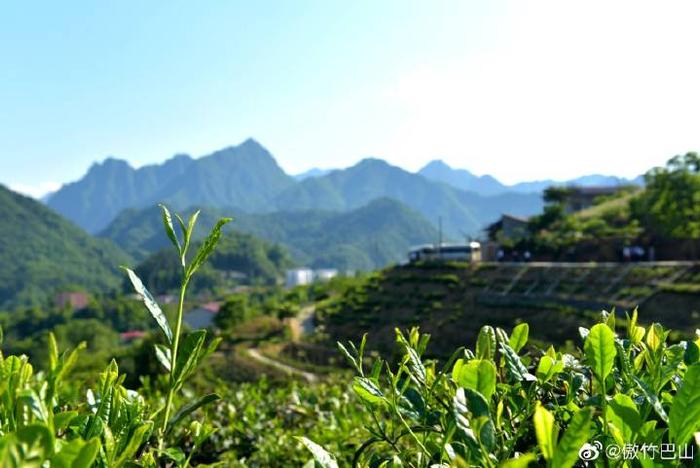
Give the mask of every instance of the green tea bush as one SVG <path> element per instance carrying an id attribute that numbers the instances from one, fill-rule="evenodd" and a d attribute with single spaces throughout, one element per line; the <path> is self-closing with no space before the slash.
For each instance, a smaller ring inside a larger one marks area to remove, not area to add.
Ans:
<path id="1" fill-rule="evenodd" d="M 165 467 L 210 466 L 431 467 L 522 467 L 530 465 L 568 467 L 588 462 L 596 466 L 698 466 L 693 458 L 700 436 L 700 338 L 671 343 L 670 332 L 658 324 L 639 326 L 636 311 L 618 324 L 614 313 L 603 313 L 601 321 L 588 329 L 580 327 L 581 350 L 541 349 L 529 342 L 529 326 L 523 322 L 509 331 L 484 325 L 472 349 L 459 348 L 444 362 L 425 358 L 430 338 L 416 329 L 395 332 L 399 360 L 387 361 L 365 351 L 366 341 L 338 345 L 356 375 L 349 377 L 343 369 L 319 384 L 271 384 L 266 381 L 235 385 L 221 383 L 207 386 L 194 373 L 219 344 L 202 330 L 187 332 L 183 329 L 183 307 L 189 282 L 214 249 L 227 219 L 221 220 L 193 256 L 188 253 L 197 213 L 187 223 L 176 215 L 181 234 L 176 234 L 170 213 L 163 207 L 163 225 L 177 252 L 181 273 L 180 298 L 174 320 L 168 319 L 133 270 L 124 270 L 162 334 L 152 351 L 163 373 L 142 378 L 139 391 L 129 390 L 114 360 L 84 383 L 73 381 L 70 370 L 79 365 L 86 351 L 84 343 L 61 354 L 53 333 L 46 340 L 47 369 L 36 372 L 26 355 L 0 355 L 0 467 Z"/>
<path id="2" fill-rule="evenodd" d="M 625 337 L 615 335 L 615 315 L 604 313 L 602 321 L 589 329 L 580 328 L 584 353 L 575 355 L 560 352 L 552 347 L 546 350 L 532 349 L 525 354 L 529 331 L 527 323 L 516 326 L 509 337 L 505 330 L 484 326 L 474 349 L 458 349 L 445 364 L 422 358 L 430 338 L 414 329 L 407 334 L 396 330 L 396 342 L 404 350 L 400 362 L 394 366 L 380 359 L 368 364 L 364 354 L 365 340 L 357 347 L 351 343 L 338 345 L 356 371 L 352 387 L 366 409 L 367 438 L 354 452 L 352 466 L 405 466 L 422 467 L 455 466 L 514 467 L 535 464 L 567 468 L 585 459 L 604 466 L 667 466 L 690 465 L 700 425 L 700 349 L 696 340 L 667 344 L 668 331 L 657 323 L 645 328 L 638 325 L 636 310 L 628 319 Z M 308 439 L 306 444 L 318 464 L 325 467 L 337 466 L 334 456 Z M 674 447 L 673 458 L 660 459 L 659 447 Z M 623 458 L 623 450 L 637 450 L 634 458 Z"/>
<path id="3" fill-rule="evenodd" d="M 86 347 L 82 344 L 72 351 L 60 354 L 53 334 L 49 334 L 49 367 L 46 373 L 35 373 L 26 356 L 0 356 L 0 467 L 116 467 L 140 465 L 150 467 L 168 464 L 187 466 L 194 452 L 211 434 L 209 427 L 195 421 L 189 429 L 193 443 L 188 455 L 181 448 L 167 444 L 169 434 L 195 410 L 220 398 L 217 394 L 210 394 L 195 398 L 182 405 L 174 413 L 174 398 L 205 357 L 213 352 L 219 342 L 215 339 L 206 345 L 206 331 L 199 330 L 184 334 L 182 330 L 183 308 L 187 286 L 195 272 L 202 266 L 217 244 L 223 226 L 229 219 L 220 220 L 191 260 L 187 255 L 198 213 L 194 213 L 187 224 L 177 215 L 182 241 L 176 236 L 169 211 L 162 206 L 164 227 L 177 250 L 182 268 L 180 299 L 174 333 L 168 320 L 150 293 L 131 269 L 124 268 L 136 291 L 164 334 L 166 344 L 155 344 L 155 355 L 168 374 L 166 396 L 148 403 L 136 392 L 128 390 L 122 385 L 126 376 L 120 375 L 116 362 L 112 361 L 87 390 L 84 397 L 66 393 L 63 385 L 67 372 L 80 361 L 79 352 Z"/>

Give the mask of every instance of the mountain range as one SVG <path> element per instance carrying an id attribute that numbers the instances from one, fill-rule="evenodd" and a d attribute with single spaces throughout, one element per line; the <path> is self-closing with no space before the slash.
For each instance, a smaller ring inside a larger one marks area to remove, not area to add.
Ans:
<path id="1" fill-rule="evenodd" d="M 92 165 L 82 179 L 65 185 L 42 203 L 0 187 L 0 309 L 48 303 L 57 291 L 79 288 L 100 293 L 120 286 L 123 279 L 115 267 L 121 264 L 135 265 L 167 245 L 156 204 L 163 201 L 176 211 L 188 212 L 201 207 L 204 228 L 212 225 L 218 217 L 231 215 L 236 219 L 228 228 L 285 247 L 298 265 L 363 270 L 375 269 L 404 259 L 409 246 L 437 241 L 441 224 L 445 240 L 459 240 L 479 234 L 483 226 L 504 213 L 525 216 L 542 211 L 541 191 L 554 181 L 531 182 L 508 186 L 489 176 L 476 176 L 464 170 L 455 169 L 435 160 L 415 174 L 375 158 L 364 159 L 349 168 L 315 171 L 291 177 L 281 169 L 271 154 L 253 139 L 196 159 L 187 155 L 177 155 L 162 163 L 136 168 L 114 157 Z M 586 185 L 615 185 L 640 182 L 606 176 L 588 176 L 565 182 Z M 252 238 L 245 245 L 264 245 Z M 277 246 L 269 244 L 272 253 Z M 200 235 L 207 231 L 200 226 Z"/>
<path id="2" fill-rule="evenodd" d="M 478 176 L 467 170 L 453 168 L 441 160 L 432 160 L 416 173 L 431 180 L 443 182 L 462 190 L 474 192 L 486 196 L 501 194 L 506 192 L 527 193 L 541 193 L 549 186 L 602 186 L 643 185 L 644 180 L 642 175 L 629 179 L 622 177 L 608 175 L 592 174 L 566 180 L 557 180 L 549 179 L 521 182 L 509 185 L 501 182 L 491 175 Z M 325 175 L 333 171 L 333 169 L 325 169 L 314 168 L 294 176 L 297 181 Z"/>
<path id="3" fill-rule="evenodd" d="M 195 206 L 221 208 L 232 208 L 241 213 L 264 213 L 317 210 L 342 212 L 359 208 L 377 198 L 391 197 L 420 213 L 436 227 L 441 219 L 446 237 L 459 238 L 465 235 L 477 235 L 484 225 L 494 220 L 504 212 L 524 216 L 541 212 L 542 204 L 540 194 L 507 192 L 487 194 L 463 190 L 450 184 L 409 172 L 378 159 L 365 159 L 351 167 L 297 180 L 283 171 L 269 152 L 254 140 L 250 139 L 237 146 L 227 148 L 196 160 L 184 154 L 176 156 L 162 164 L 133 169 L 127 162 L 111 158 L 92 166 L 84 177 L 63 187 L 49 198 L 47 205 L 93 234 L 102 231 L 123 210 L 129 208 L 146 208 L 162 201 L 179 210 Z"/>
<path id="4" fill-rule="evenodd" d="M 643 176 L 639 176 L 632 179 L 596 174 L 581 176 L 573 179 L 558 181 L 550 179 L 522 182 L 511 185 L 506 185 L 489 175 L 477 176 L 464 169 L 454 169 L 441 160 L 433 160 L 417 172 L 431 180 L 443 182 L 465 191 L 473 191 L 485 195 L 493 195 L 511 192 L 522 193 L 541 193 L 550 186 L 608 186 L 643 185 Z"/>

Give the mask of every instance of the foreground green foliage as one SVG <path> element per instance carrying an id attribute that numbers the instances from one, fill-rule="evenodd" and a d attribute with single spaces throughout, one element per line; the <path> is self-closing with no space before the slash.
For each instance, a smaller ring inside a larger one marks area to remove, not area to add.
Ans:
<path id="1" fill-rule="evenodd" d="M 176 251 L 181 275 L 179 301 L 172 316 L 167 316 L 133 270 L 124 270 L 153 320 L 158 335 L 139 343 L 137 359 L 147 361 L 150 355 L 161 368 L 128 380 L 113 359 L 99 372 L 77 381 L 73 370 L 101 346 L 78 343 L 72 350 L 62 353 L 52 332 L 37 347 L 46 346 L 45 370 L 36 372 L 27 355 L 0 355 L 0 467 L 96 467 L 279 466 L 438 467 L 543 465 L 569 468 L 584 458 L 599 466 L 690 466 L 700 432 L 700 338 L 673 343 L 669 332 L 659 324 L 639 325 L 636 310 L 623 321 L 613 313 L 606 313 L 589 328 L 579 328 L 581 341 L 561 349 L 537 347 L 525 322 L 510 328 L 483 326 L 468 349 L 461 347 L 443 359 L 430 358 L 429 337 L 414 328 L 405 333 L 396 328 L 393 337 L 399 352 L 385 359 L 369 351 L 365 337 L 357 347 L 351 342 L 338 346 L 355 375 L 348 379 L 346 370 L 339 369 L 320 384 L 270 383 L 266 380 L 234 385 L 222 381 L 216 372 L 226 369 L 231 357 L 218 352 L 218 367 L 201 366 L 220 344 L 203 330 L 188 331 L 183 328 L 183 304 L 191 281 L 213 252 L 227 219 L 220 220 L 194 253 L 193 233 L 197 212 L 186 222 L 177 215 L 178 235 L 168 209 L 162 208 L 162 223 Z M 332 295 L 364 294 L 364 282 L 340 278 L 326 285 L 289 291 L 264 301 L 239 295 L 231 296 L 222 309 L 220 325 L 230 337 L 267 309 L 273 310 L 277 320 L 296 313 L 294 306 L 310 299 L 332 302 Z M 82 336 L 70 326 L 94 327 L 103 319 L 124 326 L 133 311 L 117 302 L 104 309 L 92 307 L 84 318 L 65 316 L 53 330 L 68 342 Z M 455 275 L 434 273 L 434 282 L 452 290 L 461 280 Z M 627 458 L 610 456 L 609 447 L 648 447 Z M 32 314 L 7 323 L 31 329 Z M 658 447 L 674 445 L 673 458 L 660 459 Z"/>
<path id="2" fill-rule="evenodd" d="M 178 216 L 182 241 L 175 233 L 169 211 L 162 206 L 165 231 L 177 249 L 182 269 L 180 297 L 174 332 L 165 315 L 136 274 L 128 268 L 124 268 L 137 293 L 164 334 L 166 345 L 156 344 L 155 355 L 168 373 L 165 402 L 153 401 L 148 406 L 141 395 L 127 390 L 123 385 L 126 376 L 120 374 L 116 362 L 112 361 L 87 391 L 84 400 L 65 401 L 66 393 L 61 391 L 62 380 L 78 360 L 78 352 L 86 347 L 84 342 L 71 352 L 60 355 L 53 333 L 49 335 L 49 369 L 47 374 L 35 374 L 26 356 L 9 356 L 6 360 L 0 352 L 0 466 L 15 467 L 39 466 L 76 467 L 100 466 L 115 467 L 132 465 L 137 458 L 143 466 L 156 466 L 158 459 L 170 459 L 180 466 L 187 466 L 194 452 L 213 432 L 196 421 L 190 428 L 193 444 L 189 455 L 185 456 L 180 448 L 166 446 L 168 434 L 197 409 L 219 399 L 217 394 L 208 394 L 180 406 L 173 415 L 174 398 L 202 361 L 215 350 L 218 340 L 205 344 L 206 330 L 197 330 L 184 335 L 182 331 L 183 307 L 188 283 L 214 250 L 221 234 L 221 227 L 231 219 L 220 220 L 191 259 L 187 256 L 198 213 L 194 213 L 187 224 Z"/>
<path id="3" fill-rule="evenodd" d="M 181 240 L 174 230 L 171 214 L 165 206 L 161 206 L 163 223 L 167 234 L 177 251 L 182 269 L 182 276 L 175 329 L 172 330 L 167 318 L 140 279 L 131 269 L 124 268 L 135 290 L 141 297 L 145 305 L 161 329 L 166 339 L 166 345 L 155 345 L 156 356 L 169 375 L 167 394 L 158 436 L 159 440 L 159 449 L 163 448 L 166 433 L 185 416 L 200 407 L 219 398 L 216 394 L 207 395 L 184 407 L 171 418 L 174 397 L 202 360 L 216 349 L 219 340 L 215 340 L 205 347 L 206 330 L 194 331 L 184 336 L 181 344 L 181 340 L 185 297 L 188 286 L 193 276 L 212 253 L 221 236 L 221 228 L 232 219 L 226 218 L 219 220 L 197 251 L 193 258 L 188 259 L 188 253 L 199 212 L 195 212 L 186 224 L 180 216 L 176 215 L 181 232 Z"/>
<path id="4" fill-rule="evenodd" d="M 368 357 L 364 341 L 357 347 L 349 343 L 339 347 L 356 373 L 351 384 L 336 378 L 322 384 L 272 386 L 264 381 L 238 385 L 215 385 L 218 396 L 173 393 L 172 405 L 178 408 L 163 432 L 163 404 L 172 387 L 170 373 L 159 383 L 147 381 L 138 393 L 126 389 L 114 362 L 79 391 L 66 377 L 79 358 L 79 350 L 59 354 L 54 339 L 50 339 L 50 364 L 46 372 L 35 372 L 25 356 L 0 357 L 0 466 L 40 466 L 48 460 L 51 466 L 157 466 L 174 462 L 177 466 L 218 462 L 225 466 L 301 466 L 312 455 L 320 466 L 525 466 L 529 463 L 560 467 L 570 466 L 597 447 L 672 444 L 694 447 L 693 435 L 700 430 L 700 350 L 697 340 L 669 344 L 667 331 L 658 324 L 640 327 L 635 313 L 622 324 L 611 314 L 604 314 L 602 322 L 582 331 L 582 351 L 569 354 L 551 348 L 544 350 L 529 345 L 529 327 L 523 323 L 508 333 L 501 329 L 484 326 L 473 349 L 459 349 L 443 363 L 424 358 L 430 338 L 414 329 L 408 333 L 396 332 L 396 342 L 402 352 L 396 363 Z M 681 459 L 661 461 L 652 453 L 639 455 L 630 466 L 678 466 Z M 193 412 L 198 419 L 189 425 L 177 423 Z M 612 459 L 607 466 L 623 466 L 623 459 Z M 604 466 L 602 457 L 595 462 Z"/>
<path id="5" fill-rule="evenodd" d="M 627 332 L 617 337 L 615 315 L 604 313 L 602 322 L 581 331 L 584 342 L 582 355 L 562 353 L 551 347 L 545 351 L 527 348 L 529 329 L 525 323 L 515 327 L 509 337 L 505 330 L 484 326 L 474 349 L 458 349 L 445 364 L 423 358 L 430 338 L 415 329 L 406 334 L 396 331 L 397 344 L 404 350 L 396 366 L 380 359 L 368 364 L 364 352 L 365 340 L 359 346 L 338 344 L 356 371 L 353 388 L 367 411 L 367 439 L 354 453 L 353 466 L 526 466 L 530 461 L 555 467 L 572 467 L 588 447 L 631 446 L 671 444 L 677 447 L 674 460 L 663 460 L 664 466 L 680 465 L 683 446 L 692 454 L 695 443 L 693 436 L 700 428 L 700 355 L 697 341 L 686 341 L 676 344 L 667 343 L 668 332 L 657 323 L 645 328 L 638 325 L 636 311 L 626 320 Z M 306 444 L 321 466 L 335 466 L 328 453 L 317 445 Z M 660 461 L 659 453 L 639 452 L 634 462 L 642 466 L 656 466 Z M 621 451 L 618 458 L 602 456 L 596 463 L 618 466 L 633 461 L 623 460 Z"/>

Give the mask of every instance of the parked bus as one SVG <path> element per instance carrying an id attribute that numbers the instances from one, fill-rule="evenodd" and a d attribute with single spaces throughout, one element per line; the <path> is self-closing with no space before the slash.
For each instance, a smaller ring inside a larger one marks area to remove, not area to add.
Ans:
<path id="1" fill-rule="evenodd" d="M 481 246 L 479 242 L 471 242 L 467 244 L 443 244 L 439 246 L 431 244 L 428 244 L 412 248 L 409 253 L 409 262 L 426 261 L 448 261 L 452 260 L 456 261 L 477 262 L 481 262 Z"/>

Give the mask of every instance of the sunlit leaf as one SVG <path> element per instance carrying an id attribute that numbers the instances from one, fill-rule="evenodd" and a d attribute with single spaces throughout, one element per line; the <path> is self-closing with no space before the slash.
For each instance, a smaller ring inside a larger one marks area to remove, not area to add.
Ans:
<path id="1" fill-rule="evenodd" d="M 171 362 L 172 361 L 171 354 L 171 350 L 168 348 L 160 344 L 155 344 L 154 347 L 156 357 L 160 364 L 170 373 L 172 365 Z"/>
<path id="2" fill-rule="evenodd" d="M 509 344 L 513 350 L 517 353 L 524 347 L 527 342 L 529 334 L 529 325 L 526 323 L 521 323 L 512 329 L 511 335 L 509 340 Z"/>
<path id="3" fill-rule="evenodd" d="M 588 362 L 599 381 L 603 381 L 611 372 L 617 352 L 615 346 L 615 339 L 614 334 L 606 324 L 596 324 L 591 328 L 584 345 L 584 348 Z"/>
<path id="4" fill-rule="evenodd" d="M 309 439 L 305 437 L 296 437 L 297 441 L 298 440 L 310 451 L 316 462 L 321 468 L 338 468 L 338 465 L 336 459 L 322 447 Z"/>
<path id="5" fill-rule="evenodd" d="M 475 359 L 465 363 L 456 361 L 462 365 L 456 366 L 457 371 L 453 373 L 453 378 L 460 386 L 477 391 L 483 395 L 488 402 L 495 391 L 496 387 L 496 367 L 491 361 L 483 359 Z"/>
<path id="6" fill-rule="evenodd" d="M 554 421 L 554 416 L 537 401 L 533 418 L 536 438 L 541 452 L 546 461 L 552 460 L 556 446 L 556 444 L 558 429 Z"/>
<path id="7" fill-rule="evenodd" d="M 162 214 L 162 219 L 165 230 L 168 237 L 177 250 L 179 254 L 182 254 L 182 249 L 179 241 L 175 233 L 170 212 L 166 206 L 162 204 L 159 204 Z M 184 263 L 182 265 L 184 268 Z"/>
<path id="8" fill-rule="evenodd" d="M 687 444 L 694 432 L 700 430 L 700 362 L 687 367 L 682 385 L 673 399 L 668 421 L 670 438 L 677 444 Z"/>
<path id="9" fill-rule="evenodd" d="M 369 379 L 361 377 L 354 377 L 353 389 L 360 399 L 372 405 L 382 404 L 386 403 L 385 397 L 379 388 Z"/>
<path id="10" fill-rule="evenodd" d="M 188 277 L 192 276 L 204 263 L 215 248 L 221 236 L 221 231 L 224 225 L 231 221 L 233 218 L 221 218 L 216 224 L 201 246 L 188 268 L 187 273 Z"/>
<path id="11" fill-rule="evenodd" d="M 200 354 L 202 350 L 206 334 L 206 330 L 196 330 L 186 335 L 182 341 L 175 365 L 174 378 L 176 388 L 178 388 L 183 384 L 185 379 L 193 372 L 200 359 Z"/>
<path id="12" fill-rule="evenodd" d="M 496 333 L 493 327 L 487 325 L 482 327 L 477 338 L 476 351 L 476 357 L 480 359 L 493 359 L 496 351 Z"/>
<path id="13" fill-rule="evenodd" d="M 129 268 L 122 267 L 126 272 L 136 292 L 141 298 L 146 307 L 156 321 L 168 340 L 168 342 L 172 342 L 173 337 L 173 333 L 168 322 L 166 317 L 151 294 L 143 284 L 140 278 Z"/>
<path id="14" fill-rule="evenodd" d="M 590 434 L 590 425 L 593 414 L 592 408 L 584 408 L 574 414 L 566 430 L 556 446 L 552 463 L 552 468 L 571 468 L 579 459 L 579 449 L 589 440 Z"/>
<path id="15" fill-rule="evenodd" d="M 633 437 L 641 428 L 642 421 L 637 406 L 629 396 L 624 394 L 616 394 L 608 403 L 607 417 L 609 422 L 619 429 L 623 440 L 617 442 L 622 444 L 633 442 Z"/>

